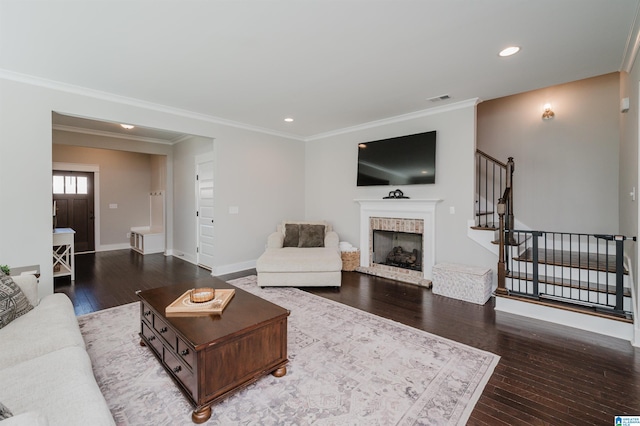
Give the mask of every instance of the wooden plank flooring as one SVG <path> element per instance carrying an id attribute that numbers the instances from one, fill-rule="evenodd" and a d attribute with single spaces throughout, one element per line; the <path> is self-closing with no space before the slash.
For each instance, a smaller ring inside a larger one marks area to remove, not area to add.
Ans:
<path id="1" fill-rule="evenodd" d="M 342 303 L 475 347 L 500 355 L 501 359 L 474 410 L 468 424 L 475 425 L 523 424 L 552 425 L 611 425 L 615 415 L 640 415 L 640 350 L 621 340 L 497 312 L 493 308 L 493 300 L 482 306 L 435 295 L 428 289 L 354 272 L 343 272 L 342 288 L 336 289 L 322 288 L 306 289 L 312 293 Z M 211 278 L 208 271 L 178 259 L 157 254 L 144 256 L 128 250 L 76 255 L 76 281 L 72 285 L 66 277 L 56 281 L 55 292 L 65 292 L 73 300 L 77 315 L 136 301 L 135 290 L 157 287 L 182 282 L 205 283 Z M 255 273 L 255 270 L 219 277 L 226 280 Z"/>

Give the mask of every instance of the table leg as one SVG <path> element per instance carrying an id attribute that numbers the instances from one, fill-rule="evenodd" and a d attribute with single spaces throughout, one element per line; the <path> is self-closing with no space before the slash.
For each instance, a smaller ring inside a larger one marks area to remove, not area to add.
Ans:
<path id="1" fill-rule="evenodd" d="M 278 378 L 286 375 L 287 370 L 285 366 L 284 366 L 275 370 L 272 374 L 274 376 Z"/>
<path id="2" fill-rule="evenodd" d="M 211 416 L 211 409 L 210 405 L 207 405 L 207 406 L 199 408 L 193 411 L 192 416 L 192 421 L 197 424 L 200 424 L 206 422 Z"/>

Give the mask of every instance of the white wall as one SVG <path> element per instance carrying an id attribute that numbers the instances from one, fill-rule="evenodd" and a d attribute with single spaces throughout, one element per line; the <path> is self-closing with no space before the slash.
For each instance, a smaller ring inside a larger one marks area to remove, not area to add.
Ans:
<path id="1" fill-rule="evenodd" d="M 360 240 L 359 229 L 359 206 L 353 199 L 380 199 L 391 191 L 399 188 L 390 186 L 370 187 L 356 187 L 357 165 L 357 143 L 434 130 L 437 130 L 436 167 L 436 183 L 431 185 L 411 185 L 398 187 L 410 198 L 443 199 L 436 207 L 436 263 L 451 262 L 496 268 L 496 257 L 467 238 L 467 221 L 474 218 L 474 168 L 476 115 L 474 100 L 433 110 L 426 116 L 354 131 L 306 143 L 306 219 L 324 219 L 331 222 L 342 241 L 347 241 L 357 246 Z M 455 208 L 455 214 L 450 214 L 450 207 Z"/>
<path id="2" fill-rule="evenodd" d="M 552 231 L 613 234 L 619 232 L 618 178 L 619 148 L 619 73 L 601 76 L 484 102 L 478 105 L 478 129 L 477 144 L 479 149 L 496 158 L 506 161 L 509 156 L 514 157 L 515 164 L 514 181 L 514 211 L 516 219 L 533 229 Z M 549 120 L 541 120 L 544 103 L 551 103 L 556 118 Z"/>
<path id="3" fill-rule="evenodd" d="M 0 263 L 16 267 L 37 264 L 41 266 L 40 295 L 53 293 L 51 214 L 52 111 L 113 122 L 128 122 L 139 126 L 163 129 L 216 139 L 217 164 L 215 173 L 216 221 L 216 266 L 233 265 L 256 259 L 263 250 L 267 235 L 283 217 L 303 216 L 304 210 L 304 146 L 298 141 L 222 125 L 207 117 L 97 92 L 32 80 L 18 81 L 0 78 L 0 157 L 4 160 L 0 172 L 0 197 L 15 207 L 0 209 Z M 240 215 L 228 215 L 227 205 L 240 206 Z M 167 165 L 167 181 L 173 182 L 173 165 L 170 159 Z M 167 210 L 168 227 L 173 223 L 173 213 Z M 173 205 L 173 195 L 168 193 L 167 205 Z"/>
<path id="4" fill-rule="evenodd" d="M 635 61 L 628 73 L 621 72 L 620 99 L 628 97 L 630 101 L 629 112 L 620 114 L 620 130 L 621 128 L 619 171 L 619 188 L 620 232 L 625 235 L 632 236 L 638 236 L 639 225 L 638 204 L 640 197 L 640 178 L 638 172 L 639 156 L 640 96 L 640 56 L 637 56 Z M 636 287 L 636 312 L 634 330 L 634 346 L 640 346 L 640 322 L 637 315 L 640 311 L 640 287 L 638 269 L 640 262 L 640 251 L 637 246 L 639 242 L 626 242 L 625 250 L 631 260 Z M 629 194 L 635 188 L 636 195 L 634 201 Z"/>
<path id="5" fill-rule="evenodd" d="M 214 142 L 215 173 L 214 184 L 214 198 L 216 205 L 216 212 L 214 230 L 216 237 L 221 243 L 216 249 L 216 266 L 212 271 L 217 275 L 253 267 L 257 258 L 264 252 L 268 235 L 276 230 L 276 225 L 286 218 L 302 218 L 304 214 L 305 147 L 303 142 L 262 136 L 258 137 L 248 132 L 241 134 L 229 128 L 228 132 L 219 132 Z M 229 214 L 229 206 L 238 207 L 238 214 Z M 233 142 L 219 143 L 232 138 Z"/>

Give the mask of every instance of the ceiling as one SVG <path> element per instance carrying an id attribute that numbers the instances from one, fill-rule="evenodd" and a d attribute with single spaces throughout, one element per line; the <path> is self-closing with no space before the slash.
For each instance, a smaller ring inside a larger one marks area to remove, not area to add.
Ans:
<path id="1" fill-rule="evenodd" d="M 0 0 L 0 77 L 62 83 L 159 105 L 215 120 L 304 140 L 316 139 L 348 128 L 476 98 L 487 100 L 625 69 L 634 56 L 637 33 L 635 26 L 640 0 L 383 0 L 244 0 L 226 1 Z M 521 45 L 521 52 L 509 58 L 498 57 L 498 51 L 509 45 Z M 427 99 L 446 94 L 451 99 L 435 102 Z M 283 121 L 287 116 L 295 119 L 290 123 Z M 78 125 L 93 125 L 80 120 Z"/>

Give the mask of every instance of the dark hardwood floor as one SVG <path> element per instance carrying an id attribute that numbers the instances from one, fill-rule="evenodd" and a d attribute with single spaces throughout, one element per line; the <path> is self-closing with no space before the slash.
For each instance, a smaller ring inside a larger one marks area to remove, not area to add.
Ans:
<path id="1" fill-rule="evenodd" d="M 305 289 L 311 293 L 342 303 L 478 348 L 500 355 L 501 359 L 468 421 L 473 425 L 519 424 L 580 425 L 586 424 L 611 425 L 615 415 L 640 415 L 640 350 L 621 340 L 493 311 L 493 299 L 483 306 L 435 295 L 430 290 L 412 285 L 353 272 L 343 272 L 342 286 L 338 289 L 321 288 Z M 135 290 L 151 288 L 183 282 L 205 284 L 211 280 L 209 271 L 178 259 L 160 254 L 143 256 L 128 250 L 76 255 L 76 282 L 71 284 L 67 278 L 56 280 L 55 291 L 67 294 L 73 302 L 78 315 L 136 301 Z M 219 277 L 225 280 L 255 274 L 253 270 Z"/>

